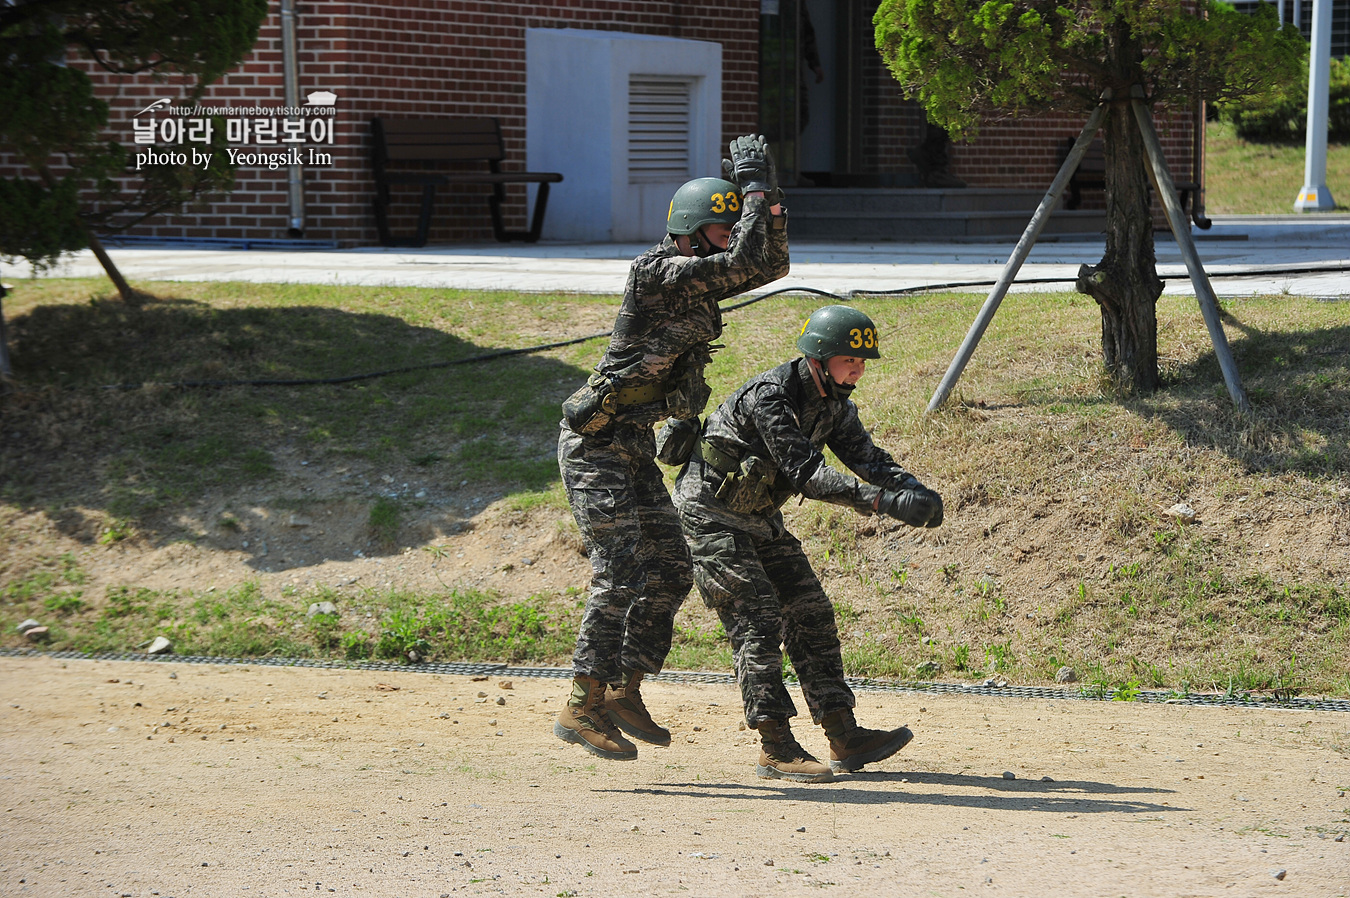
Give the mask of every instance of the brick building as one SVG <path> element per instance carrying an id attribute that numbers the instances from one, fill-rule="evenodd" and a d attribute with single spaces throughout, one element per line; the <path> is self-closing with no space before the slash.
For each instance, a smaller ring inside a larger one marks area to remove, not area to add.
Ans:
<path id="1" fill-rule="evenodd" d="M 721 46 L 721 143 L 739 134 L 764 130 L 777 142 L 784 167 L 805 173 L 803 184 L 902 189 L 919 184 L 905 150 L 921 140 L 925 119 L 916 105 L 904 100 L 873 47 L 871 18 L 876 3 L 859 0 L 804 0 L 816 32 L 824 77 L 801 79 L 799 46 L 783 42 L 778 22 L 796 14 L 795 0 L 680 0 L 537 0 L 531 3 L 490 0 L 296 0 L 295 55 L 301 97 L 324 91 L 335 95 L 332 136 L 324 135 L 319 164 L 303 164 L 303 227 L 293 228 L 286 166 L 240 165 L 233 194 L 182 214 L 158 216 L 130 233 L 159 238 L 308 239 L 348 246 L 375 244 L 370 121 L 375 116 L 496 116 L 501 122 L 509 170 L 526 167 L 527 30 L 545 28 L 593 29 L 714 42 Z M 1020 122 L 990 122 L 976 143 L 951 148 L 952 170 L 974 188 L 1031 188 L 1043 191 L 1056 171 L 1058 148 L 1066 136 L 1076 135 L 1085 117 L 1055 116 Z M 251 56 L 207 91 L 203 106 L 273 108 L 286 106 L 281 5 L 275 2 Z M 108 74 L 81 60 L 111 106 L 109 136 L 130 147 L 147 105 L 158 99 L 181 99 L 182 85 Z M 434 243 L 491 240 L 484 186 L 458 186 L 441 192 L 429 239 Z M 1172 117 L 1160 129 L 1177 178 L 1191 178 L 1193 120 L 1186 114 Z M 513 185 L 505 207 L 509 227 L 525 227 L 529 200 L 524 185 Z M 806 84 L 809 118 L 800 130 L 795 93 Z M 415 209 L 410 197 L 393 224 L 410 229 Z"/>

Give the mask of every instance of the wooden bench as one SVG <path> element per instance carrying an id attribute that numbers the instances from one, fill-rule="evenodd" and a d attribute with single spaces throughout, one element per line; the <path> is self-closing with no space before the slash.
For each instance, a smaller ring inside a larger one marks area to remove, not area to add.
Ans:
<path id="1" fill-rule="evenodd" d="M 455 184 L 491 184 L 492 192 L 488 199 L 494 235 L 498 241 L 520 240 L 533 243 L 539 240 L 551 183 L 563 180 L 563 174 L 551 172 L 501 171 L 500 164 L 505 155 L 498 119 L 489 117 L 426 119 L 373 118 L 371 124 L 373 143 L 373 162 L 376 191 L 374 211 L 380 242 L 386 246 L 424 246 L 427 239 L 437 187 Z M 421 186 L 421 204 L 415 237 L 396 237 L 389 232 L 390 186 L 406 184 Z M 509 231 L 504 228 L 501 208 L 506 198 L 506 184 L 535 183 L 539 185 L 529 231 Z M 464 162 L 477 168 L 462 167 Z"/>
<path id="2" fill-rule="evenodd" d="M 1065 209 L 1076 209 L 1081 206 L 1083 189 L 1105 190 L 1105 165 L 1103 141 L 1100 137 L 1093 139 L 1068 183 L 1068 195 L 1064 200 Z M 1183 212 L 1194 217 L 1194 210 L 1190 208 L 1192 194 L 1199 189 L 1199 185 L 1191 181 L 1175 181 L 1175 185 Z M 1077 139 L 1073 137 L 1067 137 L 1061 145 L 1058 156 L 1059 164 L 1063 164 Z M 1209 226 L 1208 220 L 1201 221 L 1201 217 L 1195 217 L 1196 223 L 1203 229 Z M 1149 184 L 1151 190 L 1153 181 L 1150 177 Z"/>

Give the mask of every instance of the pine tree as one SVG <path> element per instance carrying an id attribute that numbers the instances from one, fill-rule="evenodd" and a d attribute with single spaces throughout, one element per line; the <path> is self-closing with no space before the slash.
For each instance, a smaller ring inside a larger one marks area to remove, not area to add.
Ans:
<path id="1" fill-rule="evenodd" d="M 152 73 L 157 80 L 172 76 L 188 85 L 183 104 L 194 105 L 208 85 L 234 66 L 252 49 L 267 11 L 267 0 L 14 0 L 0 4 L 0 151 L 23 163 L 24 174 L 0 181 L 0 256 L 26 258 L 38 269 L 52 265 L 62 253 L 93 246 L 126 300 L 135 297 L 100 248 L 93 230 L 126 228 L 155 214 L 230 188 L 234 171 L 228 166 L 157 165 L 128 173 L 128 150 L 104 134 L 109 105 L 97 96 L 91 78 L 65 61 L 75 53 L 109 72 L 121 74 Z M 222 127 L 216 131 L 215 159 L 225 159 Z"/>
<path id="2" fill-rule="evenodd" d="M 1198 100 L 1223 101 L 1258 94 L 1298 77 L 1303 41 L 1293 28 L 1279 29 L 1272 7 L 1260 3 L 1254 15 L 1241 15 L 1225 4 L 1201 0 L 882 0 L 874 18 L 877 48 L 907 96 L 919 100 L 931 118 L 958 138 L 974 136 L 983 117 L 1031 115 L 1052 110 L 1088 113 L 1109 87 L 1113 98 L 1102 131 L 1105 152 L 1106 238 L 1104 258 L 1080 277 L 1077 289 L 1092 296 L 1101 308 L 1103 356 L 1107 372 L 1124 392 L 1151 393 L 1158 387 L 1156 302 L 1163 288 L 1156 271 L 1146 152 L 1130 107 L 1131 89 L 1140 86 L 1151 109 L 1193 109 Z"/>

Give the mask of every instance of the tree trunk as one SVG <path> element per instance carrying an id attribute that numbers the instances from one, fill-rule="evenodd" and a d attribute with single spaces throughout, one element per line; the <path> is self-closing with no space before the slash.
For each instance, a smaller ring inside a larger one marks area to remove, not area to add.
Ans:
<path id="1" fill-rule="evenodd" d="M 129 285 L 94 233 L 83 219 L 77 219 L 77 224 L 85 236 L 89 246 L 118 291 L 123 301 L 130 306 L 136 307 L 142 304 L 144 296 Z M 55 189 L 57 182 L 56 178 L 45 164 L 34 163 L 30 161 L 30 165 L 34 168 L 49 189 Z"/>
<path id="2" fill-rule="evenodd" d="M 1076 289 L 1093 297 L 1101 308 L 1103 358 L 1108 374 L 1122 392 L 1148 394 L 1158 389 L 1156 302 L 1164 287 L 1156 271 L 1146 152 L 1137 126 L 1134 121 L 1126 94 L 1110 108 L 1104 126 L 1105 161 L 1106 231 L 1105 253 L 1098 266 L 1081 266 Z"/>
<path id="3" fill-rule="evenodd" d="M 117 289 L 123 301 L 129 306 L 138 307 L 142 304 L 145 296 L 131 287 L 106 251 L 97 237 L 82 221 L 81 225 L 91 249 L 104 268 L 109 278 Z"/>

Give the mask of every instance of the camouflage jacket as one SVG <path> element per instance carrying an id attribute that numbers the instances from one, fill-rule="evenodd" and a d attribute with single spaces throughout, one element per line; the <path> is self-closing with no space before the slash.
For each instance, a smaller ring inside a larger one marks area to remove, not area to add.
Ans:
<path id="1" fill-rule="evenodd" d="M 704 427 L 704 438 L 725 457 L 740 460 L 752 455 L 767 460 L 772 470 L 772 504 L 758 512 L 758 517 L 777 516 L 777 509 L 793 495 L 839 504 L 870 515 L 881 487 L 896 489 L 909 475 L 886 451 L 876 446 L 859 419 L 856 405 L 849 399 L 822 398 L 803 357 L 764 372 L 747 382 L 710 415 Z M 681 514 L 739 526 L 745 525 L 749 516 L 734 512 L 716 495 L 725 474 L 696 453 L 679 473 L 673 497 Z M 826 446 L 865 483 L 844 474 L 827 463 L 820 449 Z"/>
<path id="2" fill-rule="evenodd" d="M 717 339 L 723 332 L 719 302 L 782 277 L 790 270 L 786 231 L 781 217 L 775 221 L 763 197 L 746 197 L 742 217 L 735 225 L 726 250 L 703 258 L 682 256 L 669 236 L 633 261 L 609 346 L 595 370 L 613 380 L 616 389 L 668 384 L 675 361 L 688 350 Z M 615 420 L 625 425 L 648 426 L 667 417 L 663 398 L 624 408 Z"/>

